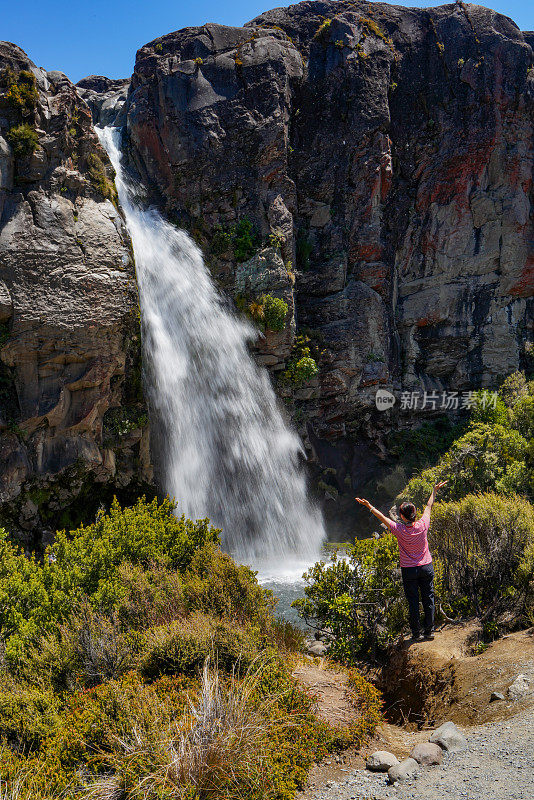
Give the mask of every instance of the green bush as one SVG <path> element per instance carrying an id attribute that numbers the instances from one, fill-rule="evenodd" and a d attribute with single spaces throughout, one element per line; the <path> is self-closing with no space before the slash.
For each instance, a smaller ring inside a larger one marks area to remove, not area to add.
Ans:
<path id="1" fill-rule="evenodd" d="M 232 255 L 238 263 L 249 260 L 255 253 L 258 247 L 259 239 L 256 231 L 251 220 L 245 217 L 237 223 L 229 228 L 225 228 L 219 227 L 214 230 L 211 241 L 210 248 L 211 253 L 216 256 L 227 255 Z"/>
<path id="2" fill-rule="evenodd" d="M 290 359 L 287 368 L 282 374 L 280 379 L 282 383 L 294 387 L 298 387 L 317 376 L 319 372 L 319 369 L 316 361 L 311 355 L 310 347 L 302 347 L 298 346 L 295 353 Z"/>
<path id="3" fill-rule="evenodd" d="M 6 137 L 13 149 L 14 154 L 16 158 L 20 159 L 28 157 L 35 151 L 39 143 L 39 138 L 37 132 L 32 126 L 27 123 L 23 123 L 12 128 L 7 132 Z"/>
<path id="4" fill-rule="evenodd" d="M 534 488 L 534 382 L 526 380 L 524 373 L 516 372 L 508 377 L 501 385 L 496 402 L 487 402 L 492 398 L 485 392 L 476 393 L 467 426 L 450 426 L 450 434 L 462 434 L 452 442 L 444 454 L 434 451 L 438 462 L 432 467 L 413 477 L 398 497 L 397 502 L 410 498 L 421 510 L 436 480 L 448 479 L 448 485 L 442 496 L 446 499 L 457 500 L 469 493 L 492 491 L 502 494 L 520 494 L 531 495 Z M 413 449 L 418 452 L 423 444 L 416 431 L 404 434 L 415 438 Z M 393 434 L 390 438 L 394 451 L 399 444 L 402 450 L 402 434 Z M 409 464 L 416 467 L 425 466 L 412 459 Z M 427 455 L 432 456 L 432 445 Z M 440 446 L 446 442 L 442 439 Z"/>
<path id="5" fill-rule="evenodd" d="M 8 688 L 0 688 L 0 739 L 14 749 L 28 753 L 39 749 L 45 739 L 54 733 L 60 723 L 59 711 L 60 707 L 59 699 L 49 690 L 15 685 Z"/>
<path id="6" fill-rule="evenodd" d="M 8 68 L 2 74 L 0 79 L 2 84 L 7 87 L 7 91 L 4 96 L 4 102 L 16 109 L 24 116 L 32 112 L 37 104 L 38 99 L 38 95 L 35 76 L 30 71 L 22 70 L 17 74 L 12 70 Z"/>
<path id="7" fill-rule="evenodd" d="M 496 615 L 509 606 L 521 606 L 524 610 L 532 605 L 533 589 L 530 556 L 534 543 L 534 508 L 528 501 L 516 496 L 505 497 L 492 493 L 467 496 L 456 502 L 440 503 L 434 505 L 431 528 L 431 548 L 439 558 L 443 569 L 442 579 L 444 599 L 452 610 L 463 615 Z"/>
<path id="8" fill-rule="evenodd" d="M 295 363 L 292 373 L 292 382 L 296 385 L 300 385 L 312 379 L 318 374 L 319 370 L 315 360 L 310 356 L 304 356 Z"/>
<path id="9" fill-rule="evenodd" d="M 434 484 L 441 479 L 450 481 L 443 493 L 443 498 L 457 500 L 469 493 L 481 491 L 496 491 L 503 494 L 522 493 L 530 489 L 534 477 L 530 464 L 530 445 L 519 431 L 500 424 L 478 423 L 473 423 L 465 434 L 455 441 L 436 467 L 425 471 L 411 480 L 403 491 L 397 498 L 397 503 L 409 498 L 420 510 L 424 507 Z"/>
<path id="10" fill-rule="evenodd" d="M 279 332 L 284 330 L 289 307 L 285 301 L 269 294 L 264 294 L 260 301 L 263 308 L 263 318 L 265 326 L 269 331 Z"/>
<path id="11" fill-rule="evenodd" d="M 235 620 L 241 624 L 251 622 L 265 628 L 271 623 L 273 610 L 275 603 L 270 592 L 263 590 L 258 584 L 254 573 L 249 567 L 237 564 L 231 557 L 212 545 L 206 545 L 195 552 L 183 579 L 183 597 L 185 606 L 188 611 L 198 610 L 210 614 Z"/>
<path id="12" fill-rule="evenodd" d="M 293 603 L 300 616 L 316 626 L 333 634 L 334 639 L 329 649 L 330 654 L 348 664 L 355 663 L 363 656 L 370 655 L 374 657 L 378 649 L 385 648 L 389 643 L 404 627 L 406 620 L 405 604 L 398 566 L 398 544 L 393 534 L 379 538 L 365 539 L 347 547 L 345 557 L 340 557 L 335 553 L 331 563 L 318 562 L 305 575 L 305 597 Z"/>
<path id="13" fill-rule="evenodd" d="M 517 429 L 522 436 L 531 443 L 534 438 L 534 395 L 530 393 L 519 397 L 514 403 L 510 413 L 513 426 Z M 529 447 L 530 454 L 532 454 L 532 448 Z"/>
<path id="14" fill-rule="evenodd" d="M 143 497 L 131 508 L 121 509 L 116 499 L 108 514 L 104 514 L 92 525 L 80 528 L 70 533 L 58 532 L 55 543 L 47 551 L 43 565 L 25 556 L 7 540 L 7 534 L 0 530 L 0 623 L 6 646 L 6 657 L 12 661 L 23 657 L 26 646 L 41 633 L 53 631 L 58 624 L 68 619 L 88 600 L 93 607 L 110 610 L 128 593 L 120 579 L 123 562 L 146 567 L 156 563 L 169 569 L 185 571 L 200 548 L 218 541 L 219 531 L 211 526 L 208 520 L 191 521 L 174 515 L 175 506 L 167 500 L 160 504 L 155 500 L 149 503 Z"/>
<path id="15" fill-rule="evenodd" d="M 197 673 L 208 657 L 223 669 L 230 670 L 235 666 L 246 669 L 258 655 L 259 641 L 258 631 L 249 627 L 245 628 L 235 623 L 217 618 L 199 612 L 195 612 L 188 617 L 154 629 L 148 632 L 146 653 L 141 664 L 141 672 L 148 678 L 153 678 L 163 674 L 190 673 Z"/>
<path id="16" fill-rule="evenodd" d="M 507 406 L 501 397 L 497 396 L 494 402 L 491 400 L 490 393 L 483 389 L 482 391 L 476 392 L 473 399 L 474 403 L 471 409 L 471 414 L 470 418 L 471 424 L 475 423 L 507 425 L 509 420 Z"/>
<path id="17" fill-rule="evenodd" d="M 499 390 L 499 394 L 506 406 L 512 407 L 519 398 L 529 393 L 529 385 L 525 375 L 522 371 L 513 373 L 504 380 Z"/>

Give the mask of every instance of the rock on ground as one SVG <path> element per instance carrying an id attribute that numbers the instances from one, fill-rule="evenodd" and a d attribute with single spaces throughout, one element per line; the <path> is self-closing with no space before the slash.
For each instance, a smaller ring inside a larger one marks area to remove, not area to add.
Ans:
<path id="1" fill-rule="evenodd" d="M 510 686 L 508 689 L 508 696 L 513 700 L 523 699 L 530 694 L 530 682 L 524 674 L 520 674 Z"/>
<path id="2" fill-rule="evenodd" d="M 399 763 L 392 766 L 388 771 L 388 776 L 391 783 L 408 781 L 416 776 L 419 771 L 419 764 L 414 758 L 408 757 Z"/>
<path id="3" fill-rule="evenodd" d="M 429 738 L 429 742 L 437 744 L 443 749 L 450 753 L 460 752 L 466 749 L 468 745 L 465 736 L 461 733 L 453 722 L 449 721 L 439 727 Z"/>
<path id="4" fill-rule="evenodd" d="M 366 759 L 366 768 L 371 771 L 386 772 L 393 766 L 399 764 L 399 761 L 395 755 L 387 751 L 375 751 Z"/>
<path id="5" fill-rule="evenodd" d="M 441 763 L 443 759 L 443 750 L 439 745 L 428 742 L 429 743 L 418 743 L 409 755 L 421 765 L 426 766 L 433 766 Z"/>

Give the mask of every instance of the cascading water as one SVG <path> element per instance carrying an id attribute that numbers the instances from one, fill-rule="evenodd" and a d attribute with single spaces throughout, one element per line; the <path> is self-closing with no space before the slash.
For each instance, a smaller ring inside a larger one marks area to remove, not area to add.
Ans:
<path id="1" fill-rule="evenodd" d="M 141 187 L 127 174 L 121 162 L 121 129 L 105 128 L 97 131 L 116 171 L 116 185 L 134 248 L 142 317 L 145 360 L 149 366 L 149 402 L 157 420 L 159 448 L 162 452 L 162 477 L 167 493 L 178 501 L 178 510 L 193 518 L 208 516 L 223 532 L 223 547 L 242 561 L 262 565 L 309 562 L 317 556 L 325 532 L 320 514 L 307 498 L 305 475 L 300 465 L 302 446 L 297 436 L 284 423 L 266 372 L 257 367 L 247 350 L 247 343 L 254 335 L 253 328 L 226 308 L 205 267 L 201 252 L 185 232 L 174 229 L 154 208 L 143 208 Z"/>

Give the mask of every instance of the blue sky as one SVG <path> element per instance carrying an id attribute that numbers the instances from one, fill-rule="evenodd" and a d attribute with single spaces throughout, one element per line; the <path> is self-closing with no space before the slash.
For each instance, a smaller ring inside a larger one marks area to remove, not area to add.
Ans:
<path id="1" fill-rule="evenodd" d="M 197 0 L 191 3 L 180 0 L 90 0 L 84 3 L 77 0 L 25 0 L 21 3 L 4 2 L 1 15 L 0 38 L 20 45 L 38 66 L 64 71 L 74 82 L 89 74 L 99 74 L 111 77 L 129 77 L 133 69 L 136 50 L 145 43 L 159 36 L 189 25 L 201 25 L 208 21 L 231 25 L 239 25 L 270 8 L 288 3 L 275 0 L 231 0 L 227 2 L 212 0 Z M 513 18 L 522 30 L 534 30 L 534 2 L 530 0 L 491 0 L 487 5 Z M 442 3 L 407 0 L 404 5 L 424 7 L 440 5 Z"/>

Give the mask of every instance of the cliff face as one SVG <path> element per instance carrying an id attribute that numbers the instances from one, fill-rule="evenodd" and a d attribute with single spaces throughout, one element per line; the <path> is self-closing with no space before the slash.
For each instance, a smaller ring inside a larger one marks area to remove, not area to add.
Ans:
<path id="1" fill-rule="evenodd" d="M 21 49 L 9 43 L 0 43 L 0 459 L 0 517 L 12 532 L 45 532 L 89 516 L 115 491 L 140 490 L 151 478 L 145 408 L 141 392 L 139 314 L 130 241 L 117 208 L 111 167 L 92 127 L 90 111 L 65 75 L 36 68 Z"/>
<path id="2" fill-rule="evenodd" d="M 489 10 L 463 3 L 424 10 L 341 0 L 305 3 L 265 13 L 241 29 L 208 24 L 166 35 L 140 49 L 131 83 L 91 75 L 75 88 L 64 75 L 37 69 L 16 45 L 0 44 L 0 456 L 0 515 L 13 531 L 48 530 L 89 515 L 113 492 L 134 494 L 152 483 L 145 409 L 141 389 L 138 309 L 130 245 L 116 202 L 111 169 L 90 122 L 126 125 L 126 146 L 148 189 L 173 222 L 189 230 L 203 248 L 213 276 L 243 309 L 267 292 L 282 298 L 288 306 L 285 329 L 257 339 L 256 358 L 269 369 L 305 443 L 327 503 L 336 513 L 352 508 L 352 494 L 382 484 L 389 499 L 407 477 L 388 455 L 388 432 L 429 419 L 429 410 L 401 411 L 400 392 L 437 392 L 439 414 L 442 393 L 494 386 L 515 368 L 532 368 L 534 261 L 533 193 L 534 33 L 521 33 L 512 21 Z M 319 364 L 319 375 L 296 386 L 287 374 L 307 346 Z M 395 392 L 397 403 L 388 412 L 377 411 L 374 396 L 379 387 Z"/>
<path id="3" fill-rule="evenodd" d="M 128 101 L 127 126 L 130 155 L 171 219 L 188 228 L 204 248 L 212 272 L 224 287 L 238 296 L 236 253 L 225 241 L 241 220 L 251 220 L 264 244 L 274 244 L 290 272 L 296 268 L 294 294 L 297 329 L 305 329 L 319 359 L 319 378 L 296 390 L 281 388 L 313 455 L 326 470 L 333 490 L 351 497 L 355 487 L 384 472 L 384 436 L 392 426 L 414 425 L 429 414 L 375 410 L 374 397 L 377 386 L 400 391 L 457 392 L 496 385 L 501 377 L 528 364 L 533 323 L 534 239 L 532 208 L 534 80 L 532 34 L 522 34 L 512 21 L 485 8 L 461 3 L 423 10 L 340 0 L 336 2 L 309 2 L 267 12 L 240 29 L 209 25 L 177 31 L 154 41 L 139 50 Z M 269 359 L 268 342 L 261 343 L 263 362 L 280 371 L 289 355 L 275 342 Z"/>

